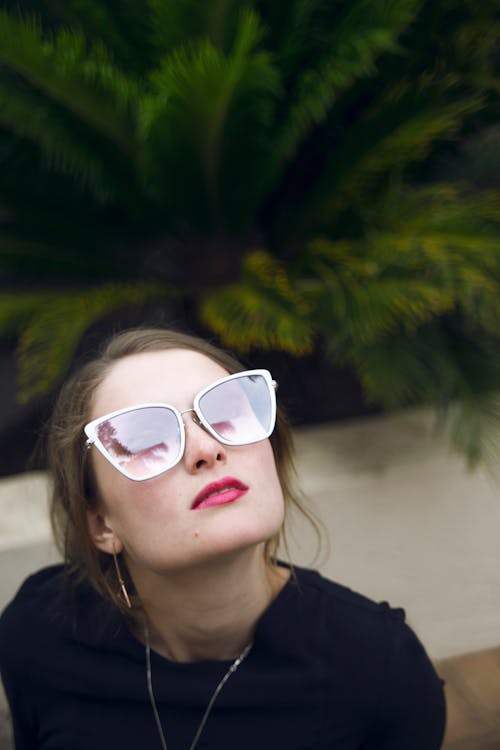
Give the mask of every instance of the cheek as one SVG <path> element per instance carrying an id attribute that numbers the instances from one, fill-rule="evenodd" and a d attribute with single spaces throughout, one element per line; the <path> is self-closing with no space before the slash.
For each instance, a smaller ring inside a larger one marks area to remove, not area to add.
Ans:
<path id="1" fill-rule="evenodd" d="M 255 481 L 262 499 L 269 508 L 270 503 L 277 512 L 283 515 L 284 511 L 284 502 L 283 493 L 277 470 L 273 452 L 269 441 L 265 441 L 263 444 L 258 444 L 260 449 L 256 457 L 256 466 L 254 470 Z"/>
<path id="2" fill-rule="evenodd" d="M 270 442 L 267 440 L 257 444 L 258 451 L 256 455 L 256 463 L 258 467 L 258 475 L 261 475 L 263 480 L 267 479 L 270 482 L 279 482 L 278 474 L 276 464 L 272 447 Z"/>
<path id="3" fill-rule="evenodd" d="M 119 534 L 127 534 L 126 530 L 130 528 L 140 530 L 152 520 L 158 522 L 161 516 L 167 516 L 172 515 L 179 494 L 176 490 L 176 483 L 171 481 L 170 477 L 162 476 L 143 482 L 135 482 L 123 476 L 101 456 L 97 455 L 93 459 L 93 473 L 96 490 L 97 500 L 109 525 Z M 172 519 L 163 518 L 164 522 Z"/>

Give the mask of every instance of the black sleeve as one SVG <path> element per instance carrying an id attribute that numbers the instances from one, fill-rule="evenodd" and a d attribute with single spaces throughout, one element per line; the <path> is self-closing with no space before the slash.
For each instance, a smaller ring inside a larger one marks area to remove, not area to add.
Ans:
<path id="1" fill-rule="evenodd" d="M 21 703 L 16 700 L 16 696 L 9 688 L 8 682 L 2 674 L 5 691 L 8 699 L 12 724 L 15 750 L 36 750 L 37 746 L 37 736 L 33 724 L 24 712 L 22 708 Z"/>
<path id="2" fill-rule="evenodd" d="M 22 635 L 27 624 L 23 624 L 11 604 L 3 614 L 0 620 L 0 673 L 9 705 L 16 750 L 34 750 L 37 746 L 37 738 L 35 712 L 30 700 L 30 688 L 31 682 L 28 669 L 29 657 L 23 647 L 23 639 Z"/>
<path id="3" fill-rule="evenodd" d="M 390 614 L 393 633 L 387 659 L 387 665 L 379 701 L 375 729 L 367 742 L 361 746 L 363 750 L 436 750 L 441 749 L 446 725 L 446 706 L 443 687 L 444 683 L 438 676 L 422 645 L 414 633 L 404 622 L 404 611 L 394 609 Z"/>

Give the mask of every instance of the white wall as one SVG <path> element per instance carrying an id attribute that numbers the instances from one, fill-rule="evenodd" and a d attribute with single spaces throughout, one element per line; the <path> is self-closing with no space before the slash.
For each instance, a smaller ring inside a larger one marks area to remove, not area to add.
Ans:
<path id="1" fill-rule="evenodd" d="M 387 418 L 372 418 L 335 426 L 308 428 L 297 431 L 298 466 L 303 488 L 327 526 L 331 548 L 329 559 L 320 566 L 325 574 L 377 600 L 383 599 L 406 609 L 408 619 L 423 641 L 432 657 L 440 658 L 500 644 L 500 486 L 484 470 L 469 474 L 461 457 L 453 453 L 446 442 L 434 438 L 432 416 L 422 412 L 410 412 Z M 294 545 L 298 559 L 308 560 L 312 541 L 309 534 L 308 542 Z"/>

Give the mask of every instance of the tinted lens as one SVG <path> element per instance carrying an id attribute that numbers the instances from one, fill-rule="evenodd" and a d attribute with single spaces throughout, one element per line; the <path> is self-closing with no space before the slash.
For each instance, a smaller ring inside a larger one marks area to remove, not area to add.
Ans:
<path id="1" fill-rule="evenodd" d="M 261 375 L 252 375 L 236 378 L 215 386 L 202 397 L 199 402 L 199 408 L 204 417 L 211 427 L 223 440 L 236 444 L 244 444 L 258 441 L 263 439 L 271 433 L 274 426 L 274 395 L 270 390 L 265 378 Z"/>
<path id="2" fill-rule="evenodd" d="M 131 476 L 137 479 L 144 479 L 161 473 L 177 462 L 181 447 L 181 438 L 179 425 L 175 412 L 165 407 L 146 407 L 132 410 L 108 419 L 100 424 L 97 429 L 98 438 L 112 460 Z"/>

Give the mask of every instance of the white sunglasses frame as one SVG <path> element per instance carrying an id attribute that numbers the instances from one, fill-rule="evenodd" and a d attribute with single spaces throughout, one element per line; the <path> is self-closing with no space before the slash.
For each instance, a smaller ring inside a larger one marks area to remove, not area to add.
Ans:
<path id="1" fill-rule="evenodd" d="M 108 462 L 125 477 L 133 481 L 140 482 L 147 481 L 155 478 L 175 467 L 181 460 L 184 454 L 185 446 L 185 429 L 183 415 L 190 412 L 194 412 L 199 425 L 220 443 L 229 446 L 243 446 L 263 441 L 271 435 L 275 426 L 277 406 L 275 393 L 278 385 L 267 369 L 255 369 L 240 372 L 220 378 L 198 392 L 194 398 L 192 408 L 180 411 L 170 404 L 159 402 L 146 403 L 135 405 L 111 412 L 93 420 L 85 425 L 84 431 L 87 438 L 85 445 L 88 450 L 94 445 Z M 180 439 L 179 452 L 173 463 L 167 467 L 143 478 L 134 477 L 110 455 L 103 445 L 98 436 L 98 427 L 107 420 L 117 416 L 142 409 L 151 408 L 168 408 L 175 416 L 179 427 Z M 270 428 L 265 435 L 255 440 L 237 442 L 222 438 L 211 426 L 204 417 L 199 405 L 200 399 L 214 388 L 227 382 L 254 375 L 259 375 L 263 377 L 268 387 L 271 403 L 271 413 Z"/>

